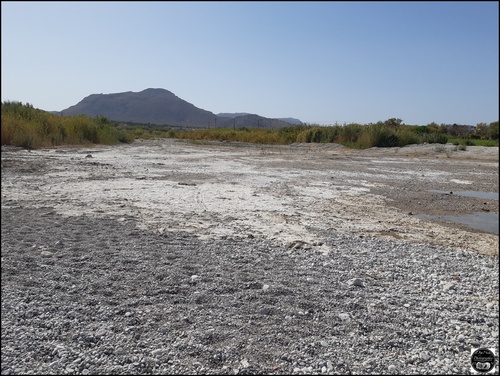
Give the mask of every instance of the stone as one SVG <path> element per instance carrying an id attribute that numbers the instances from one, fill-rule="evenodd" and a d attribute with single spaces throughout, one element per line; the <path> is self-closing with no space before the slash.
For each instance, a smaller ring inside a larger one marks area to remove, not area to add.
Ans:
<path id="1" fill-rule="evenodd" d="M 445 283 L 442 287 L 443 291 L 446 292 L 450 290 L 451 289 L 455 289 L 455 285 L 457 284 L 450 282 L 449 283 Z"/>
<path id="2" fill-rule="evenodd" d="M 107 332 L 106 329 L 102 328 L 100 329 L 95 332 L 95 336 L 100 338 L 101 337 L 105 336 Z"/>
<path id="3" fill-rule="evenodd" d="M 431 358 L 429 354 L 427 353 L 421 353 L 420 355 L 420 359 L 425 362 L 429 361 Z"/>
<path id="4" fill-rule="evenodd" d="M 244 368 L 248 368 L 250 365 L 247 359 L 242 359 L 240 362 L 241 366 Z"/>
<path id="5" fill-rule="evenodd" d="M 348 285 L 360 287 L 364 287 L 364 281 L 362 279 L 358 278 L 354 278 L 348 281 Z"/>
<path id="6" fill-rule="evenodd" d="M 167 352 L 168 352 L 168 350 L 161 348 L 157 349 L 151 351 L 152 356 L 156 357 L 160 357 L 161 356 Z"/>
<path id="7" fill-rule="evenodd" d="M 350 315 L 347 313 L 341 313 L 337 316 L 343 321 L 345 321 L 350 319 Z"/>

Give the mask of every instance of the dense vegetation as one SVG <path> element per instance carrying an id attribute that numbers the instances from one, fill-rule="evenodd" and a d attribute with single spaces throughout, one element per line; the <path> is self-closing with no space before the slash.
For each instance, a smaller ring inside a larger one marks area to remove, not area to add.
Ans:
<path id="1" fill-rule="evenodd" d="M 451 126 L 433 123 L 423 126 L 404 125 L 401 119 L 394 118 L 365 125 L 355 123 L 351 124 L 331 126 L 298 125 L 275 130 L 263 128 L 223 128 L 184 130 L 179 128 L 166 126 L 154 126 L 143 124 L 133 124 L 123 125 L 103 117 L 92 118 L 84 115 L 70 116 L 60 116 L 36 109 L 32 105 L 19 102 L 3 102 L 1 109 L 1 145 L 11 145 L 29 148 L 47 147 L 68 144 L 80 145 L 87 144 L 112 144 L 131 141 L 137 138 L 160 138 L 164 137 L 197 140 L 214 140 L 272 144 L 311 143 L 339 143 L 352 148 L 387 147 L 401 147 L 409 144 L 432 143 L 445 144 L 449 142 L 466 147 L 468 145 L 499 146 L 499 132 L 498 121 L 489 124 L 481 123 L 472 128 L 455 124 Z"/>
<path id="2" fill-rule="evenodd" d="M 83 115 L 64 117 L 34 108 L 29 103 L 25 104 L 18 102 L 3 102 L 1 106 L 1 145 L 11 145 L 29 148 L 35 148 L 61 145 L 106 144 L 113 144 L 123 142 L 128 142 L 134 140 L 129 135 L 104 117 L 93 118 Z"/>

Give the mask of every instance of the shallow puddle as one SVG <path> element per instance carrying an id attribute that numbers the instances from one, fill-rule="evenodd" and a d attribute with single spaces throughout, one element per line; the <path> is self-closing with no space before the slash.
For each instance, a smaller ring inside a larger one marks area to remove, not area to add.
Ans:
<path id="1" fill-rule="evenodd" d="M 499 198 L 499 193 L 495 192 L 470 191 L 457 191 L 449 192 L 451 191 L 433 190 L 427 190 L 427 192 L 445 194 L 451 194 L 470 197 L 477 198 L 498 200 Z"/>
<path id="2" fill-rule="evenodd" d="M 455 216 L 451 215 L 435 215 L 417 214 L 416 217 L 429 220 L 436 219 L 440 219 L 446 221 L 457 223 L 464 224 L 468 227 L 484 231 L 499 235 L 499 213 L 489 212 L 477 212 L 472 214 Z M 498 200 L 498 193 L 497 198 Z"/>

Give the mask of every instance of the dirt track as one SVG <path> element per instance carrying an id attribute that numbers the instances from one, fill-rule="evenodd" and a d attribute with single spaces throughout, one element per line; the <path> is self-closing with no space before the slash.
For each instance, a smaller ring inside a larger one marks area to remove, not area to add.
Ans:
<path id="1" fill-rule="evenodd" d="M 90 215 L 100 217 L 119 215 L 122 221 L 132 218 L 138 219 L 142 228 L 157 232 L 188 231 L 202 238 L 247 237 L 265 238 L 279 244 L 329 251 L 323 240 L 313 229 L 331 230 L 363 236 L 387 237 L 474 251 L 485 254 L 498 254 L 498 235 L 471 229 L 462 225 L 419 219 L 418 214 L 464 214 L 476 212 L 498 212 L 498 201 L 432 193 L 426 190 L 498 192 L 498 148 L 468 147 L 466 151 L 454 151 L 453 145 L 446 145 L 446 151 L 435 145 L 420 145 L 401 148 L 375 148 L 361 151 L 348 149 L 336 144 L 297 144 L 289 146 L 265 146 L 228 143 L 194 143 L 172 140 L 137 141 L 130 145 L 77 148 L 65 147 L 30 151 L 7 147 L 2 147 L 2 207 L 51 208 L 66 216 Z"/>

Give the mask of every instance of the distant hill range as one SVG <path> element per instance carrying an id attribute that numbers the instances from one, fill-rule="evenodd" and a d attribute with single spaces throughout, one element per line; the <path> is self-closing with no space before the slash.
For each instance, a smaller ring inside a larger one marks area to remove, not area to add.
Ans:
<path id="1" fill-rule="evenodd" d="M 112 120 L 128 123 L 136 123 L 194 128 L 233 127 L 264 127 L 276 129 L 303 123 L 299 120 L 292 118 L 271 119 L 254 114 L 244 113 L 223 113 L 216 115 L 212 112 L 201 109 L 178 97 L 168 90 L 151 88 L 138 92 L 127 92 L 107 94 L 92 94 L 76 104 L 58 113 L 65 116 L 83 114 L 93 117 L 104 116 Z"/>
<path id="2" fill-rule="evenodd" d="M 216 115 L 219 117 L 234 118 L 244 116 L 253 115 L 249 113 L 220 113 Z M 277 120 L 283 121 L 289 124 L 294 125 L 302 125 L 303 123 L 302 121 L 296 118 L 288 117 L 286 118 L 277 118 Z"/>

